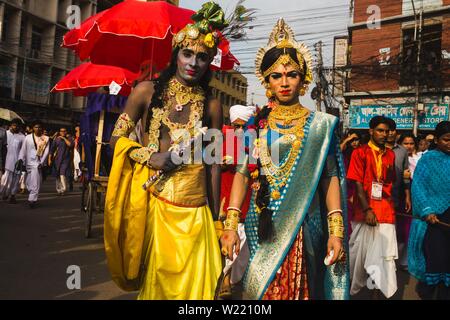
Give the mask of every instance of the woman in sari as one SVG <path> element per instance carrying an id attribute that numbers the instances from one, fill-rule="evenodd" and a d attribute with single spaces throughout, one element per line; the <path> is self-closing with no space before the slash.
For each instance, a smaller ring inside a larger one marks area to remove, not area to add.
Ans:
<path id="1" fill-rule="evenodd" d="M 412 194 L 413 216 L 417 218 L 412 221 L 408 246 L 408 262 L 409 272 L 418 279 L 417 292 L 422 299 L 450 299 L 450 234 L 448 225 L 450 224 L 450 121 L 443 121 L 437 125 L 435 132 L 437 148 L 423 154 L 416 167 L 412 184 Z"/>
<path id="2" fill-rule="evenodd" d="M 336 117 L 319 112 L 312 112 L 299 103 L 299 96 L 305 94 L 308 85 L 312 79 L 312 60 L 310 52 L 305 45 L 296 41 L 290 28 L 281 18 L 272 32 L 267 47 L 259 50 L 256 61 L 256 74 L 266 88 L 269 104 L 262 109 L 255 121 L 257 128 L 254 150 L 245 159 L 238 169 L 234 179 L 221 242 L 221 253 L 231 259 L 233 254 L 239 252 L 239 238 L 236 231 L 242 203 L 250 176 L 254 179 L 251 205 L 245 221 L 245 230 L 250 252 L 249 262 L 243 282 L 246 297 L 251 299 L 286 300 L 319 299 L 347 299 L 349 292 L 348 265 L 345 257 L 347 252 L 346 205 L 344 167 L 335 130 L 339 124 Z M 250 173 L 247 164 L 257 158 L 257 169 Z"/>

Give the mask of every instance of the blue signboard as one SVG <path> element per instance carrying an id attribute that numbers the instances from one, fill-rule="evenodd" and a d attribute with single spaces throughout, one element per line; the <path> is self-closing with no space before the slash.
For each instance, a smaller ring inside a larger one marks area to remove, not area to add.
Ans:
<path id="1" fill-rule="evenodd" d="M 377 115 L 383 115 L 393 119 L 397 125 L 397 129 L 413 129 L 413 119 L 414 107 L 410 105 L 366 105 L 364 106 L 350 106 L 349 111 L 349 128 L 354 129 L 368 129 L 370 120 L 373 117 Z M 449 120 L 449 104 L 425 104 L 424 111 L 419 112 L 419 129 L 433 130 L 438 123 L 445 120 Z"/>

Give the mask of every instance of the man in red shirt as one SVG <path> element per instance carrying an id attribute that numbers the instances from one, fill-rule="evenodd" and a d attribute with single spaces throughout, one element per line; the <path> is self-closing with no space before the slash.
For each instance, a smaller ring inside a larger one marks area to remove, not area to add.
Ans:
<path id="1" fill-rule="evenodd" d="M 397 288 L 395 260 L 398 256 L 395 226 L 395 211 L 392 196 L 392 187 L 395 180 L 395 155 L 393 151 L 385 146 L 389 132 L 389 119 L 383 116 L 376 116 L 371 119 L 369 133 L 371 138 L 368 144 L 362 146 L 354 151 L 351 157 L 347 178 L 355 183 L 356 193 L 353 205 L 354 214 L 352 224 L 353 231 L 349 242 L 350 248 L 350 273 L 352 281 L 350 294 L 355 294 L 366 285 L 371 289 L 379 289 L 388 299 L 396 292 Z M 366 279 L 369 274 L 371 279 Z"/>

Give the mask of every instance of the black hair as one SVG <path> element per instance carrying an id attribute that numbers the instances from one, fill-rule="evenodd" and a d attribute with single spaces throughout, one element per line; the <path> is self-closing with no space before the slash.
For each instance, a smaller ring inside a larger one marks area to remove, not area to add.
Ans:
<path id="1" fill-rule="evenodd" d="M 442 135 L 444 135 L 450 132 L 450 121 L 442 121 L 436 126 L 435 131 L 435 135 L 438 140 Z"/>
<path id="2" fill-rule="evenodd" d="M 31 124 L 31 130 L 34 126 L 39 125 L 42 127 L 43 127 L 43 122 L 40 120 L 36 119 L 32 121 Z"/>
<path id="3" fill-rule="evenodd" d="M 393 119 L 386 117 L 388 124 L 390 130 L 396 130 L 396 123 Z"/>
<path id="4" fill-rule="evenodd" d="M 390 129 L 390 123 L 387 117 L 383 116 L 375 116 L 370 120 L 369 125 L 370 129 L 374 129 L 375 128 L 379 125 L 382 124 L 386 124 Z"/>
<path id="5" fill-rule="evenodd" d="M 148 117 L 147 115 L 145 130 L 148 131 L 152 114 L 151 110 L 154 108 L 163 108 L 164 92 L 169 82 L 175 75 L 177 71 L 177 59 L 180 48 L 175 48 L 172 52 L 171 60 L 168 67 L 162 71 L 159 77 L 153 81 L 154 83 L 154 91 L 149 108 Z M 199 84 L 205 92 L 205 98 L 208 99 L 211 94 L 211 89 L 209 85 L 212 78 L 213 74 L 210 68 L 208 69 L 200 80 Z M 205 100 L 205 106 L 207 105 Z"/>
<path id="6" fill-rule="evenodd" d="M 270 202 L 269 183 L 266 176 L 262 171 L 262 166 L 259 158 L 258 157 L 257 162 L 258 169 L 260 173 L 259 176 L 259 182 L 260 186 L 257 192 L 255 200 L 256 204 L 261 210 L 259 215 L 258 234 L 258 239 L 260 243 L 266 241 L 270 241 L 274 235 L 272 219 L 273 211 L 269 209 Z M 271 111 L 271 109 L 266 106 L 256 115 L 255 119 L 255 123 L 257 127 L 260 121 L 267 119 Z M 257 129 L 257 137 L 259 138 L 260 132 L 259 134 L 259 129 Z"/>
<path id="7" fill-rule="evenodd" d="M 418 140 L 413 134 L 409 133 L 403 133 L 405 134 L 401 134 L 399 139 L 397 143 L 401 145 L 406 138 L 412 138 L 414 142 L 416 149 L 418 148 Z"/>
<path id="8" fill-rule="evenodd" d="M 280 56 L 284 54 L 288 54 L 294 61 L 300 65 L 303 64 L 303 72 L 301 76 L 303 82 L 305 77 L 307 66 L 306 61 L 298 61 L 297 50 L 294 48 L 280 48 L 274 47 L 268 51 L 264 56 L 261 65 L 261 73 L 263 73 L 273 65 L 277 61 Z M 268 83 L 270 74 L 265 78 L 265 82 Z"/>
<path id="9" fill-rule="evenodd" d="M 10 121 L 11 126 L 13 124 L 20 125 L 22 124 L 22 120 L 19 119 L 19 118 L 15 118 Z"/>

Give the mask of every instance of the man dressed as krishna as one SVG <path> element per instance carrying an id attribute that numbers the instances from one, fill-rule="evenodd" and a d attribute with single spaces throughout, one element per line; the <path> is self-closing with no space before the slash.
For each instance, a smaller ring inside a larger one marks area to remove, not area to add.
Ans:
<path id="1" fill-rule="evenodd" d="M 113 279 L 119 287 L 128 291 L 139 290 L 138 299 L 213 299 L 222 268 L 222 259 L 213 217 L 218 219 L 220 204 L 220 163 L 207 165 L 203 161 L 178 165 L 182 151 L 191 149 L 189 144 L 179 142 L 188 133 L 187 141 L 192 143 L 205 127 L 222 130 L 222 108 L 219 102 L 212 97 L 209 85 L 212 75 L 210 65 L 217 52 L 217 47 L 221 39 L 233 22 L 225 20 L 223 10 L 215 2 L 208 2 L 192 17 L 193 21 L 173 37 L 173 50 L 170 64 L 155 81 L 143 81 L 136 86 L 129 97 L 124 112 L 117 121 L 111 142 L 114 147 L 113 165 L 109 178 L 105 208 L 104 238 L 108 265 Z M 141 145 L 128 138 L 139 119 L 145 128 Z M 248 14 L 245 8 L 239 7 L 239 12 L 233 14 L 241 18 Z M 184 161 L 186 153 L 193 160 L 193 151 L 182 154 Z M 241 20 L 240 27 L 245 24 Z"/>
<path id="2" fill-rule="evenodd" d="M 259 50 L 256 61 L 256 75 L 267 90 L 269 102 L 256 117 L 257 135 L 254 149 L 237 171 L 233 182 L 224 230 L 220 240 L 222 254 L 231 259 L 233 254 L 239 252 L 239 238 L 236 231 L 247 185 L 252 177 L 252 199 L 245 223 L 245 230 L 250 251 L 250 258 L 243 282 L 246 297 L 250 299 L 285 300 L 320 299 L 349 299 L 349 277 L 346 218 L 345 172 L 335 131 L 338 125 L 338 119 L 328 114 L 310 111 L 299 103 L 299 96 L 304 95 L 312 78 L 312 60 L 310 52 L 304 44 L 296 41 L 293 32 L 281 18 L 271 33 L 268 46 Z M 249 173 L 247 163 L 256 159 L 257 169 Z"/>

